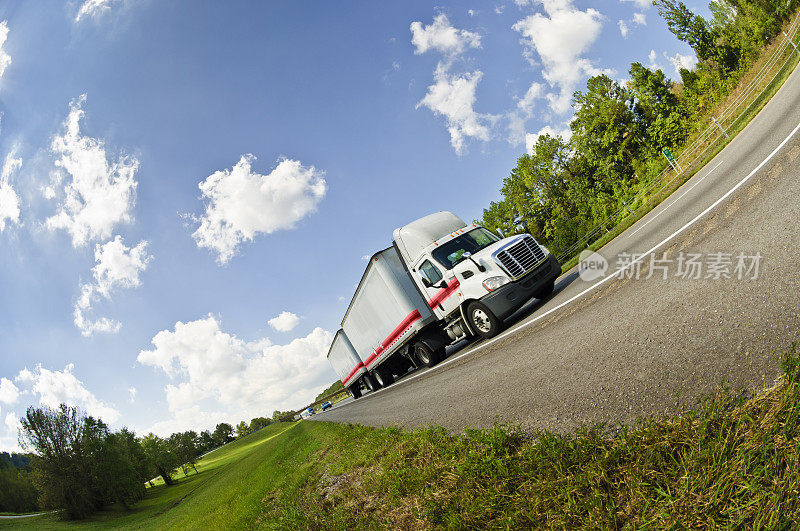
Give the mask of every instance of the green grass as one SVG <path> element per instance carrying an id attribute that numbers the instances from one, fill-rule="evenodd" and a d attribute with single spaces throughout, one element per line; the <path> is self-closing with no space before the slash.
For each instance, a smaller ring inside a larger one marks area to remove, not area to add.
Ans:
<path id="1" fill-rule="evenodd" d="M 586 528 L 663 529 L 667 528 L 790 529 L 800 518 L 800 389 L 797 357 L 794 346 L 784 359 L 784 378 L 773 388 L 745 402 L 724 388 L 699 403 L 697 410 L 610 431 L 602 426 L 582 428 L 570 436 L 542 432 L 531 436 L 502 425 L 455 435 L 434 427 L 414 432 L 307 421 L 267 428 L 227 446 L 201 460 L 198 473 L 181 479 L 176 486 L 150 488 L 146 499 L 132 511 L 109 510 L 86 522 L 61 522 L 51 515 L 14 522 L 14 526 L 41 529 L 85 528 L 278 529 Z"/>
<path id="2" fill-rule="evenodd" d="M 285 440 L 287 430 L 296 429 L 297 424 L 276 423 L 231 443 L 211 453 L 198 462 L 198 473 L 190 472 L 188 478 L 179 473 L 177 484 L 169 487 L 162 484 L 147 489 L 147 497 L 129 512 L 114 506 L 98 513 L 88 520 L 77 522 L 62 521 L 55 515 L 46 515 L 15 520 L 0 520 L 0 528 L 6 527 L 40 529 L 86 528 L 157 528 L 161 529 L 180 528 L 212 529 L 249 527 L 261 512 L 261 492 L 270 485 L 269 462 L 264 456 L 274 456 L 277 449 Z"/>

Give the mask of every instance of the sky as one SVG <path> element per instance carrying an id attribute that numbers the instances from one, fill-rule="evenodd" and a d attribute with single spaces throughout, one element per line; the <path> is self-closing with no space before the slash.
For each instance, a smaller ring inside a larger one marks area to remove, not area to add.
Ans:
<path id="1" fill-rule="evenodd" d="M 151 0 L 3 1 L 0 10 L 0 450 L 18 450 L 17 428 L 28 406 L 72 404 L 118 428 L 126 426 L 141 434 L 204 429 L 301 407 L 337 378 L 324 357 L 369 256 L 390 244 L 393 229 L 432 212 L 449 210 L 469 221 L 480 217 L 517 161 L 541 133 L 569 135 L 571 94 L 600 72 L 624 83 L 631 62 L 638 61 L 678 79 L 676 68 L 697 62 L 690 48 L 676 39 L 647 0 L 510 0 L 491 2 L 158 2 Z M 705 13 L 703 3 L 688 1 L 689 7 Z"/>

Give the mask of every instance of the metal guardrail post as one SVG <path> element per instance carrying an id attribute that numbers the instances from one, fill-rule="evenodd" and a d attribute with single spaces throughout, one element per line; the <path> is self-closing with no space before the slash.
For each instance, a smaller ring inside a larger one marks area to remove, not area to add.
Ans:
<path id="1" fill-rule="evenodd" d="M 800 54 L 800 50 L 797 46 L 787 34 L 784 30 L 783 34 L 788 40 L 789 42 L 794 48 L 797 53 Z"/>
<path id="2" fill-rule="evenodd" d="M 715 117 L 711 117 L 712 121 L 720 130 L 725 136 L 728 140 L 730 137 L 728 133 L 716 119 Z"/>

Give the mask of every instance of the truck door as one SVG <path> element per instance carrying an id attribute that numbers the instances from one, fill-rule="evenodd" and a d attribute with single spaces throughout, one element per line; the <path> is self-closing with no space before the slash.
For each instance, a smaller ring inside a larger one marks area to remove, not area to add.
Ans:
<path id="1" fill-rule="evenodd" d="M 451 278 L 445 278 L 440 267 L 425 257 L 415 267 L 415 274 L 419 281 L 426 296 L 426 300 L 436 316 L 440 319 L 448 315 L 459 307 L 460 301 L 460 285 L 458 279 L 450 272 Z"/>

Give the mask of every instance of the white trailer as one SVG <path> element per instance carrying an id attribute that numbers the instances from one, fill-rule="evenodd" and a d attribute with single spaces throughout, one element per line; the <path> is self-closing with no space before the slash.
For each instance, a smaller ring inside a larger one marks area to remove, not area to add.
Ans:
<path id="1" fill-rule="evenodd" d="M 533 298 L 544 298 L 553 291 L 555 279 L 560 275 L 560 266 L 553 255 L 528 234 L 501 238 L 485 228 L 465 222 L 450 212 L 440 212 L 422 218 L 395 230 L 393 246 L 373 255 L 342 321 L 342 330 L 362 362 L 364 371 L 358 373 L 357 364 L 350 368 L 358 377 L 347 374 L 348 387 L 356 398 L 362 384 L 372 390 L 392 384 L 396 377 L 419 365 L 432 366 L 442 358 L 446 346 L 473 336 L 492 337 L 502 329 L 503 320 Z"/>
<path id="2" fill-rule="evenodd" d="M 407 342 L 436 320 L 431 310 L 408 274 L 395 247 L 391 247 L 374 254 L 371 258 L 342 321 L 342 328 L 370 375 L 374 376 L 375 382 L 368 376 L 362 382 L 373 391 L 378 386 L 388 385 L 393 382 L 392 372 L 396 374 L 403 369 L 394 362 L 399 360 L 396 353 L 407 354 L 404 348 Z M 378 369 L 388 360 L 394 360 L 382 369 Z M 406 371 L 409 364 L 404 364 Z"/>
<path id="3" fill-rule="evenodd" d="M 353 396 L 357 398 L 361 396 L 359 380 L 367 371 L 364 364 L 346 335 L 341 328 L 336 334 L 327 355 L 328 360 L 334 370 L 339 376 L 345 388 L 349 389 Z"/>

